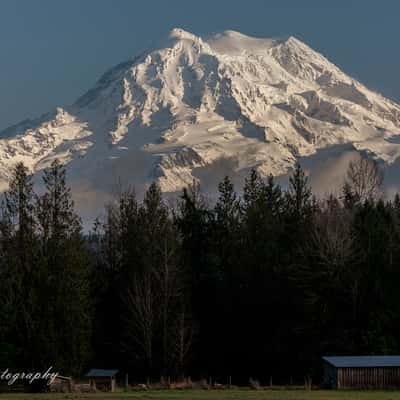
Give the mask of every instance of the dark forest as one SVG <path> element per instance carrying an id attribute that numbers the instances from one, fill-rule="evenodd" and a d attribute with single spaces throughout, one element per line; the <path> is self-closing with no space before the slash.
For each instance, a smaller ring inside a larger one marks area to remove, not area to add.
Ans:
<path id="1" fill-rule="evenodd" d="M 157 184 L 150 185 L 142 200 L 131 190 L 123 190 L 108 204 L 89 232 L 83 230 L 80 217 L 76 214 L 64 167 L 57 160 L 43 173 L 44 193 L 36 194 L 28 169 L 19 163 L 12 171 L 9 188 L 2 199 L 0 220 L 0 366 L 4 369 L 41 369 L 52 366 L 63 375 L 81 376 L 89 367 L 121 369 L 138 382 L 188 376 L 226 382 L 230 375 L 236 384 L 249 382 L 249 377 L 265 382 L 287 383 L 291 378 L 301 380 L 307 375 L 319 380 L 321 355 L 400 354 L 400 196 L 388 200 L 383 197 L 383 176 L 376 163 L 365 158 L 350 163 L 341 192 L 322 199 L 314 197 L 304 172 L 299 165 L 293 171 L 287 188 L 280 187 L 272 176 L 264 181 L 253 169 L 238 192 L 227 176 L 219 185 L 216 201 L 207 200 L 196 183 L 184 190 L 175 202 L 165 201 Z"/>

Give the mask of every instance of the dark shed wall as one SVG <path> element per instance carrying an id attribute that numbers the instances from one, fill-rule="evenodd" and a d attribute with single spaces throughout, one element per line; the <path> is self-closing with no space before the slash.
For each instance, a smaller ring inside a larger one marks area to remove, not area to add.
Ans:
<path id="1" fill-rule="evenodd" d="M 337 388 L 400 388 L 400 367 L 381 367 L 377 368 L 371 367 L 366 368 L 338 368 L 337 371 L 338 381 Z"/>
<path id="2" fill-rule="evenodd" d="M 323 382 L 324 386 L 326 386 L 332 388 L 337 388 L 338 369 L 330 364 L 325 362 L 323 365 L 324 377 Z"/>

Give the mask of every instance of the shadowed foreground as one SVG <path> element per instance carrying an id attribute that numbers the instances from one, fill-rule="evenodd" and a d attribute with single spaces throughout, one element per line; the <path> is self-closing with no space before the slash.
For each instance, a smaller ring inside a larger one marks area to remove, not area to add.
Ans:
<path id="1" fill-rule="evenodd" d="M 215 399 L 222 400 L 322 400 L 338 399 L 343 400 L 351 400 L 355 399 L 360 400 L 400 400 L 400 391 L 316 391 L 292 390 L 268 390 L 252 391 L 243 389 L 243 390 L 210 391 L 200 390 L 176 391 L 152 391 L 123 393 L 125 392 L 115 393 L 79 394 L 65 394 L 61 393 L 47 394 L 0 394 L 0 399 L 37 400 L 51 400 L 72 399 L 76 400 L 91 399 L 99 400 L 124 399 L 142 399 L 165 400 L 211 400 Z"/>

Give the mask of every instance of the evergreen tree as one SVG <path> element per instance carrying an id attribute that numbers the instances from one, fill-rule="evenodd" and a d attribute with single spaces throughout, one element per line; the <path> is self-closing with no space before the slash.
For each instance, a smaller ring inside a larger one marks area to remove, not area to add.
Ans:
<path id="1" fill-rule="evenodd" d="M 194 182 L 190 187 L 184 189 L 180 201 L 178 211 L 175 216 L 175 223 L 178 229 L 181 246 L 181 264 L 183 268 L 185 293 L 187 309 L 197 326 L 202 325 L 202 321 L 207 321 L 209 311 L 213 309 L 215 288 L 214 284 L 215 280 L 219 275 L 213 255 L 212 235 L 214 223 L 214 215 L 207 205 L 205 199 L 201 194 L 199 185 Z M 196 336 L 197 346 L 196 351 L 192 357 L 201 369 L 208 364 L 207 358 L 211 355 L 213 342 L 207 339 L 214 330 L 211 325 L 203 325 L 202 335 Z M 209 294 L 206 298 L 202 295 L 204 292 Z"/>
<path id="2" fill-rule="evenodd" d="M 229 177 L 225 177 L 223 181 L 219 185 L 219 195 L 215 207 L 215 232 L 213 242 L 215 245 L 215 254 L 217 258 L 218 270 L 221 271 L 231 272 L 235 264 L 235 254 L 239 244 L 240 216 L 240 202 L 234 190 L 234 185 L 230 182 Z"/>
<path id="3" fill-rule="evenodd" d="M 245 183 L 243 191 L 244 209 L 248 210 L 251 208 L 255 208 L 260 202 L 262 198 L 263 188 L 264 190 L 264 184 L 260 176 L 256 170 L 252 169 L 249 176 L 245 179 Z"/>
<path id="4" fill-rule="evenodd" d="M 286 200 L 289 214 L 293 222 L 300 227 L 301 224 L 305 224 L 307 218 L 311 215 L 312 207 L 312 195 L 310 187 L 308 185 L 308 179 L 301 168 L 300 164 L 296 164 L 295 170 L 289 179 L 289 187 Z"/>
<path id="5" fill-rule="evenodd" d="M 81 222 L 75 213 L 70 191 L 66 184 L 65 169 L 57 159 L 44 173 L 43 180 L 45 188 L 45 193 L 37 198 L 37 210 L 41 249 L 41 296 L 40 300 L 41 308 L 41 361 L 49 363 L 56 362 L 57 368 L 65 373 L 74 374 L 81 372 L 86 365 L 90 354 L 91 316 L 91 306 L 89 280 L 90 268 L 88 256 L 81 230 Z"/>
<path id="6" fill-rule="evenodd" d="M 36 222 L 34 216 L 34 196 L 32 180 L 28 170 L 22 163 L 18 163 L 12 170 L 9 187 L 5 193 L 2 208 L 1 239 L 2 248 L 1 293 L 1 301 L 3 318 L 1 330 L 3 339 L 6 344 L 4 358 L 14 366 L 34 367 L 40 353 L 37 346 L 38 306 L 37 300 L 39 293 L 40 277 L 37 265 L 37 241 L 35 235 Z"/>
<path id="7" fill-rule="evenodd" d="M 126 272 L 128 278 L 126 288 L 123 294 L 123 319 L 126 326 L 123 337 L 123 346 L 131 357 L 140 362 L 132 367 L 141 368 L 141 373 L 153 374 L 157 370 L 165 374 L 178 374 L 183 367 L 187 344 L 188 318 L 184 301 L 184 285 L 181 267 L 177 232 L 167 208 L 162 199 L 160 188 L 155 184 L 151 184 L 145 194 L 144 200 L 137 210 L 137 223 L 138 235 L 135 242 L 129 245 L 138 249 L 132 263 L 128 262 Z M 178 334 L 181 340 L 177 339 Z"/>
<path id="8" fill-rule="evenodd" d="M 125 313 L 127 305 L 126 294 L 133 275 L 139 262 L 142 236 L 140 231 L 141 227 L 139 221 L 139 205 L 133 190 L 128 189 L 120 192 L 117 198 L 106 205 L 104 218 L 97 220 L 94 231 L 91 235 L 96 244 L 92 257 L 96 260 L 92 275 L 93 287 L 93 296 L 96 300 L 96 309 L 94 321 L 96 332 L 94 339 L 95 362 L 99 365 L 114 365 L 118 364 L 123 368 L 130 369 L 129 360 L 138 358 L 125 347 L 126 323 Z"/>

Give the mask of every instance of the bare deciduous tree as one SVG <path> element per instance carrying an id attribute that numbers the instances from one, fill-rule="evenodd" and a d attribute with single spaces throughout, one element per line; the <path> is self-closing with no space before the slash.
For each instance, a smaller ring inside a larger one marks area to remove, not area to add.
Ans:
<path id="1" fill-rule="evenodd" d="M 182 308 L 176 317 L 176 320 L 173 329 L 173 336 L 175 340 L 173 341 L 171 350 L 172 356 L 175 361 L 175 368 L 182 379 L 184 375 L 184 368 L 185 362 L 192 345 L 193 330 L 190 322 L 187 318 L 184 306 L 182 302 Z"/>
<path id="2" fill-rule="evenodd" d="M 142 357 L 150 371 L 153 366 L 153 341 L 155 325 L 154 300 L 154 296 L 150 273 L 146 272 L 134 278 L 131 289 L 129 290 L 125 299 L 125 304 L 129 312 L 123 318 L 126 325 L 127 331 L 131 333 L 122 344 L 128 352 L 132 351 L 132 347 L 136 346 L 141 357 Z"/>
<path id="3" fill-rule="evenodd" d="M 345 180 L 344 190 L 353 196 L 354 200 L 358 202 L 366 202 L 364 201 L 378 198 L 382 194 L 383 178 L 384 180 L 383 173 L 377 162 L 373 160 L 365 158 L 360 158 L 359 160 L 350 162 L 347 172 Z"/>
<path id="4" fill-rule="evenodd" d="M 346 214 L 344 214 L 343 210 L 339 209 L 327 210 L 323 213 L 315 220 L 315 224 L 312 236 L 318 257 L 321 263 L 334 269 L 339 268 L 343 268 L 349 261 L 352 255 L 353 238 L 351 234 Z"/>
<path id="5" fill-rule="evenodd" d="M 359 301 L 359 287 L 361 278 L 360 272 L 355 266 L 356 262 L 363 256 L 355 250 L 355 236 L 351 229 L 351 213 L 346 212 L 343 208 L 339 207 L 336 200 L 328 199 L 327 203 L 327 207 L 323 208 L 321 213 L 316 215 L 312 235 L 312 245 L 314 253 L 320 263 L 324 278 L 328 281 L 339 280 L 347 287 L 349 296 L 351 296 L 352 310 L 354 318 L 356 317 Z"/>
<path id="6" fill-rule="evenodd" d="M 181 272 L 177 262 L 176 247 L 176 243 L 171 242 L 165 237 L 162 245 L 160 242 L 160 253 L 164 260 L 154 272 L 155 283 L 159 295 L 158 302 L 159 317 L 162 331 L 163 373 L 166 374 L 169 368 L 173 363 L 172 357 L 169 349 L 173 334 L 171 334 L 170 326 L 176 317 L 176 304 L 182 296 L 183 290 L 181 280 Z M 173 237 L 170 232 L 170 237 Z M 163 250 L 161 248 L 163 244 Z"/>

